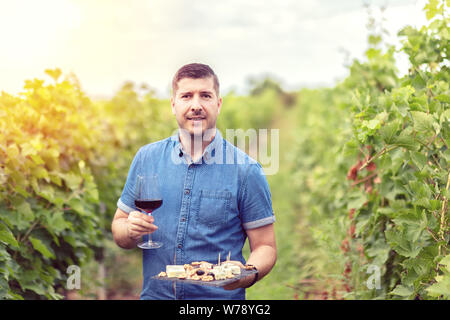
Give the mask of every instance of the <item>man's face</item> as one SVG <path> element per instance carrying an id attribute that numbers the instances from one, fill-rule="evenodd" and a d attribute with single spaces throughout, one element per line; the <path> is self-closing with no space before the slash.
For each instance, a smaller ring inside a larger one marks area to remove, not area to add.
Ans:
<path id="1" fill-rule="evenodd" d="M 172 111 L 176 118 L 179 128 L 185 130 L 192 136 L 201 136 L 206 130 L 215 128 L 217 119 L 222 103 L 222 99 L 218 97 L 214 87 L 214 81 L 212 77 L 195 79 L 191 78 L 183 78 L 178 83 L 178 88 L 171 100 Z"/>

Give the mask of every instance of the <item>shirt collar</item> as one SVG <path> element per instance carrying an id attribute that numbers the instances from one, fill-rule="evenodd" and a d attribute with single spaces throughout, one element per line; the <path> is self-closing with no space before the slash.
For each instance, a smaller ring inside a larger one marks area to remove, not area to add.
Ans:
<path id="1" fill-rule="evenodd" d="M 215 136 L 209 145 L 205 148 L 202 158 L 208 159 L 209 157 L 214 156 L 213 151 L 217 148 L 222 146 L 223 140 L 221 132 L 216 127 L 216 132 Z M 171 140 L 174 142 L 173 146 L 177 154 L 181 154 L 190 158 L 189 153 L 185 152 L 180 142 L 179 135 L 179 129 L 175 134 L 171 136 Z M 202 159 L 200 158 L 199 162 Z"/>

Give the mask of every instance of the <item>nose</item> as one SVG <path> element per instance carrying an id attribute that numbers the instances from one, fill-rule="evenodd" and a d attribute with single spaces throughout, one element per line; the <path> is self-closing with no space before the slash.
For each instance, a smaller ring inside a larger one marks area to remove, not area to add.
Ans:
<path id="1" fill-rule="evenodd" d="M 203 108 L 201 103 L 199 97 L 194 97 L 192 101 L 191 110 L 191 112 L 197 113 L 201 112 Z"/>

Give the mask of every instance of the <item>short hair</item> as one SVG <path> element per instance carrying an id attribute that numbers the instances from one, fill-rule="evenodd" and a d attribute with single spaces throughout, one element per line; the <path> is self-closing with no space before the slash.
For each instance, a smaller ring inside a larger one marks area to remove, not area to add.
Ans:
<path id="1" fill-rule="evenodd" d="M 178 70 L 173 78 L 172 82 L 172 86 L 173 94 L 175 94 L 178 89 L 178 82 L 184 78 L 201 79 L 212 77 L 214 82 L 214 88 L 218 97 L 219 93 L 219 83 L 217 75 L 214 72 L 208 65 L 197 63 L 190 63 L 192 64 L 187 64 L 183 66 Z"/>

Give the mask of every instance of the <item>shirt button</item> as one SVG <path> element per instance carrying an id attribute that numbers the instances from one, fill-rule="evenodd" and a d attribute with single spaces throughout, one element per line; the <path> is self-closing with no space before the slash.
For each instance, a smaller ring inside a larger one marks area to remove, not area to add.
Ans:
<path id="1" fill-rule="evenodd" d="M 187 195 L 191 194 L 190 193 L 190 190 L 189 189 L 185 189 L 185 192 L 183 192 Z"/>
<path id="2" fill-rule="evenodd" d="M 182 244 L 178 244 L 178 248 L 182 249 L 180 248 L 182 248 Z"/>
<path id="3" fill-rule="evenodd" d="M 181 222 L 185 222 L 186 220 L 185 216 L 184 218 L 183 216 L 181 219 Z"/>

